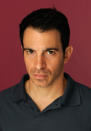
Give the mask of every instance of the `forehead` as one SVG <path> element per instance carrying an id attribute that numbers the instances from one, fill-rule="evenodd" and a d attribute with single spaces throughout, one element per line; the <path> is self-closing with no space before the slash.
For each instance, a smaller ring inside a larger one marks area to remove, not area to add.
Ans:
<path id="1" fill-rule="evenodd" d="M 33 48 L 37 48 L 41 49 L 42 47 L 42 49 L 54 47 L 55 49 L 55 47 L 60 48 L 61 48 L 62 44 L 61 41 L 61 37 L 59 31 L 55 30 L 57 29 L 52 29 L 47 31 L 43 31 L 39 29 L 31 28 L 33 27 L 28 27 L 24 32 L 23 41 L 24 47 L 30 48 L 29 47 Z"/>

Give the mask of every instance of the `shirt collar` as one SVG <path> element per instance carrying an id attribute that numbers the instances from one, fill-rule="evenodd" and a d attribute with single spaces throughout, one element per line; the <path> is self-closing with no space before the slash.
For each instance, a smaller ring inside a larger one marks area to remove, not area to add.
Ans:
<path id="1" fill-rule="evenodd" d="M 25 80 L 26 82 L 29 78 L 29 75 L 27 74 L 25 74 L 22 78 L 20 82 L 16 85 L 14 86 L 13 86 L 12 90 L 13 88 L 13 93 L 10 95 L 14 98 L 12 100 L 16 102 L 19 102 L 23 100 L 24 101 L 26 101 L 26 97 L 25 84 Z"/>
<path id="2" fill-rule="evenodd" d="M 65 88 L 64 95 L 61 97 L 63 97 L 62 100 L 63 100 L 62 104 L 65 105 L 73 106 L 80 105 L 80 90 L 76 81 L 75 81 L 70 77 L 71 76 L 66 73 L 64 73 L 64 75 L 67 80 L 67 87 Z"/>
<path id="3" fill-rule="evenodd" d="M 60 103 L 56 106 L 60 106 L 60 104 L 63 105 L 69 106 L 73 106 L 80 105 L 80 94 L 79 87 L 75 86 L 78 84 L 70 77 L 71 76 L 66 73 L 64 73 L 64 75 L 67 80 L 67 85 L 65 89 L 64 94 L 62 97 L 62 99 L 58 99 L 60 100 L 58 102 Z M 24 84 L 25 86 L 25 81 L 29 79 L 29 75 L 27 74 L 25 74 L 20 82 L 20 83 L 13 87 L 13 94 L 11 94 L 13 98 L 12 100 L 16 101 L 14 102 L 19 102 L 23 100 L 26 101 L 26 93 L 25 88 Z"/>

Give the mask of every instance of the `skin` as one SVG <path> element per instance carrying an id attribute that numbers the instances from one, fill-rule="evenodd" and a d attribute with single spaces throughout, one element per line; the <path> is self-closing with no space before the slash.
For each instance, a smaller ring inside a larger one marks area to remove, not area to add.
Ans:
<path id="1" fill-rule="evenodd" d="M 62 96 L 66 87 L 66 80 L 64 77 L 64 64 L 68 62 L 72 53 L 73 49 L 72 46 L 68 46 L 65 51 L 65 54 L 63 54 L 62 45 L 60 37 L 60 33 L 55 29 L 52 29 L 48 31 L 42 32 L 41 30 L 32 28 L 33 27 L 28 27 L 24 32 L 23 41 L 24 55 L 24 60 L 26 68 L 27 71 L 30 77 L 30 78 L 25 84 L 26 91 L 28 94 L 34 101 L 41 111 L 56 99 L 61 96 Z M 36 77 L 35 74 L 40 75 L 42 75 Z"/>

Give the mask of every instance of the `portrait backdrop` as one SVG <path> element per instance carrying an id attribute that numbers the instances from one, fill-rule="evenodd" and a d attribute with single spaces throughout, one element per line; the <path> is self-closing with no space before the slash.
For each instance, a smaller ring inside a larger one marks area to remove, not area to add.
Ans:
<path id="1" fill-rule="evenodd" d="M 23 59 L 23 53 L 21 49 L 21 46 L 19 36 L 19 24 L 24 16 L 25 16 L 34 10 L 41 8 L 55 7 L 60 11 L 61 11 L 67 16 L 69 23 L 71 31 L 70 43 L 73 47 L 74 48 L 73 53 L 70 60 L 68 64 L 65 65 L 65 72 L 68 72 L 75 80 L 88 86 L 91 87 L 91 36 L 91 0 L 13 0 L 0 0 L 0 90 L 6 89 L 19 82 L 24 74 L 26 73 L 26 71 Z"/>

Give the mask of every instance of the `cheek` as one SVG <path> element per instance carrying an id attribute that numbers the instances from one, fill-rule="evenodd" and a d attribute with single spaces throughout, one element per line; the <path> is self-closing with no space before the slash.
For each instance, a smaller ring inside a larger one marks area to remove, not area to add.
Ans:
<path id="1" fill-rule="evenodd" d="M 60 58 L 56 58 L 52 60 L 52 58 L 49 62 L 48 60 L 47 67 L 54 72 L 58 71 L 63 69 L 64 64 L 64 60 L 62 56 L 62 58 L 58 57 Z"/>
<path id="2" fill-rule="evenodd" d="M 27 72 L 29 73 L 29 71 L 32 67 L 32 61 L 28 59 L 25 57 L 24 56 L 24 61 Z"/>

